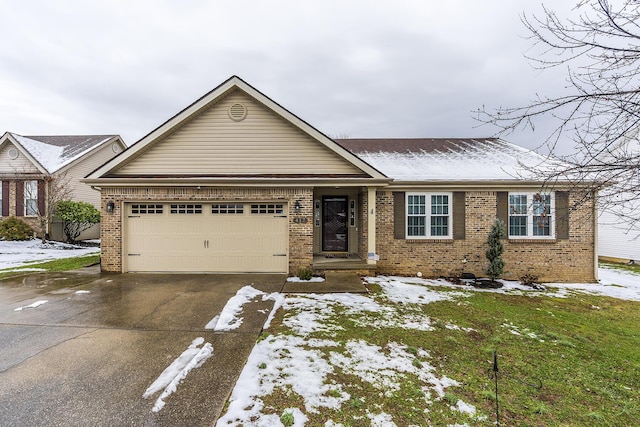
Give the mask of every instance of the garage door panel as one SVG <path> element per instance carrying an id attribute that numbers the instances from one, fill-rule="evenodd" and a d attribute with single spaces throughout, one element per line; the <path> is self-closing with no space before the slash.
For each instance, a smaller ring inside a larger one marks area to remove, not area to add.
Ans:
<path id="1" fill-rule="evenodd" d="M 171 213 L 170 204 L 165 202 L 163 212 L 150 215 L 131 215 L 126 218 L 125 254 L 127 271 L 216 272 L 269 272 L 280 273 L 288 271 L 288 219 L 283 215 L 261 214 L 251 214 L 248 203 L 242 213 L 227 214 L 211 213 L 211 204 L 202 203 L 200 213 L 182 214 Z M 131 212 L 130 204 L 127 212 Z"/>

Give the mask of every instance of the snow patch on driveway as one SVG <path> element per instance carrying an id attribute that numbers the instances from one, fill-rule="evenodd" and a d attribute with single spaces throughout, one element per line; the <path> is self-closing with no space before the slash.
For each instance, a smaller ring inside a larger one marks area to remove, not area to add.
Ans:
<path id="1" fill-rule="evenodd" d="M 29 305 L 16 308 L 14 311 L 21 311 L 24 309 L 32 308 L 36 308 L 48 302 L 48 300 L 39 300 Z"/>
<path id="2" fill-rule="evenodd" d="M 165 405 L 165 399 L 169 397 L 172 393 L 176 391 L 179 384 L 188 374 L 191 370 L 200 367 L 208 359 L 213 355 L 213 346 L 209 343 L 205 343 L 203 337 L 197 337 L 191 344 L 172 364 L 168 366 L 152 384 L 147 388 L 142 397 L 146 399 L 163 389 L 162 393 L 157 399 L 152 409 L 153 412 L 159 412 Z M 198 347 L 204 343 L 205 344 L 200 348 Z"/>
<path id="3" fill-rule="evenodd" d="M 263 301 L 272 300 L 276 303 L 265 324 L 264 328 L 268 327 L 275 312 L 281 305 L 284 298 L 282 294 L 275 293 L 273 294 L 267 294 L 248 285 L 237 291 L 236 295 L 229 299 L 226 304 L 221 313 L 212 318 L 205 326 L 205 329 L 212 330 L 219 332 L 237 329 L 243 322 L 241 315 L 243 311 L 244 305 L 252 301 L 261 295 Z"/>

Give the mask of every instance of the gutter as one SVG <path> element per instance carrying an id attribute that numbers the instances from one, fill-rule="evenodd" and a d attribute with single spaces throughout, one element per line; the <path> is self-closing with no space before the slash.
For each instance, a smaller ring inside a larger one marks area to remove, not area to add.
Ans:
<path id="1" fill-rule="evenodd" d="M 428 188 L 431 189 L 439 189 L 453 191 L 467 191 L 471 190 L 484 191 L 493 191 L 500 190 L 517 191 L 523 189 L 534 189 L 538 190 L 543 189 L 553 190 L 562 189 L 588 189 L 592 187 L 587 184 L 579 184 L 568 182 L 556 182 L 552 184 L 544 181 L 526 181 L 513 179 L 515 180 L 498 180 L 476 181 L 451 181 L 447 180 L 435 181 L 405 181 L 395 180 L 389 184 L 388 188 L 395 190 L 415 190 Z"/>
<path id="2" fill-rule="evenodd" d="M 142 179 L 122 178 L 103 178 L 99 179 L 83 179 L 79 181 L 89 185 L 93 188 L 122 187 L 155 187 L 178 186 L 186 187 L 193 186 L 222 187 L 243 187 L 247 186 L 258 187 L 309 187 L 322 186 L 355 187 L 369 186 L 384 187 L 390 185 L 391 179 L 339 178 L 234 178 L 230 180 L 218 179 L 188 178 L 146 178 Z"/>

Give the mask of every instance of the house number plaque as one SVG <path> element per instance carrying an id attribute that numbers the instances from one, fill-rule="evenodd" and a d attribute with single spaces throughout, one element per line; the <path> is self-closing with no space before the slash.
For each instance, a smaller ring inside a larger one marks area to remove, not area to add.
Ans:
<path id="1" fill-rule="evenodd" d="M 295 217 L 293 220 L 294 223 L 306 223 L 308 222 L 308 218 L 306 217 Z"/>

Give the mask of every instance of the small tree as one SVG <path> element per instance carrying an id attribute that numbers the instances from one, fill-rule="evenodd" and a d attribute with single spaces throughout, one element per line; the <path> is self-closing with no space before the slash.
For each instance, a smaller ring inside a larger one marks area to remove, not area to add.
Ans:
<path id="1" fill-rule="evenodd" d="M 505 264 L 502 258 L 502 255 L 504 251 L 504 247 L 501 241 L 505 233 L 505 229 L 504 222 L 499 219 L 496 219 L 489 233 L 487 240 L 488 248 L 486 252 L 486 257 L 490 263 L 485 271 L 485 272 L 493 282 L 503 274 Z"/>
<path id="2" fill-rule="evenodd" d="M 56 214 L 63 222 L 63 230 L 69 243 L 75 243 L 77 238 L 82 232 L 100 221 L 100 213 L 91 203 L 67 200 L 60 201 L 56 205 Z"/>
<path id="3" fill-rule="evenodd" d="M 69 198 L 72 190 L 70 179 L 64 173 L 53 177 L 47 177 L 44 181 L 46 186 L 45 195 L 44 212 L 38 212 L 38 216 L 41 226 L 43 235 L 42 240 L 43 244 L 48 239 L 51 231 L 51 225 L 53 222 L 53 218 L 56 212 L 58 203 Z"/>

